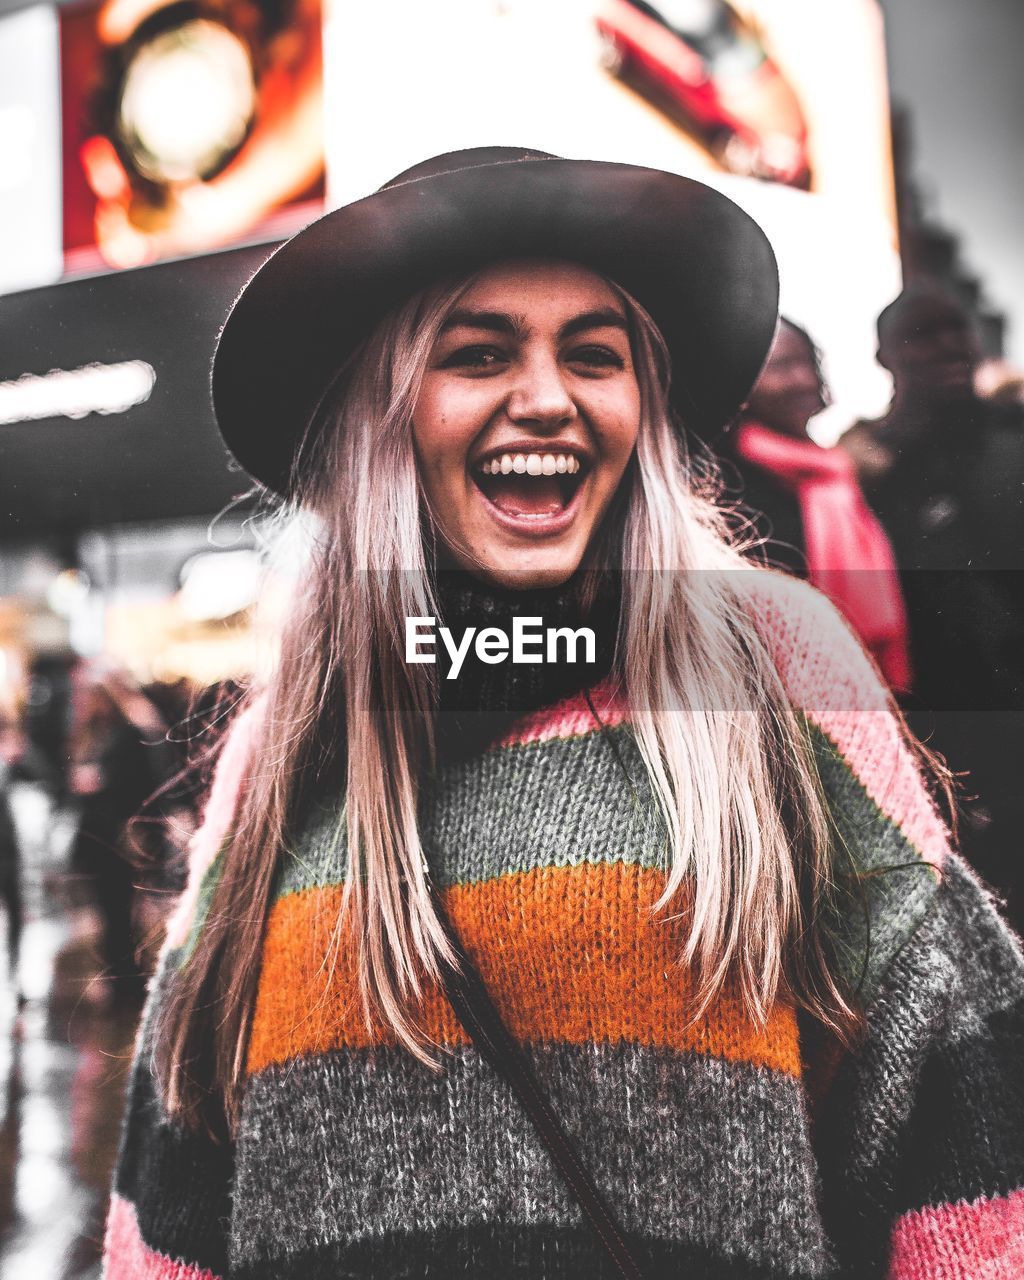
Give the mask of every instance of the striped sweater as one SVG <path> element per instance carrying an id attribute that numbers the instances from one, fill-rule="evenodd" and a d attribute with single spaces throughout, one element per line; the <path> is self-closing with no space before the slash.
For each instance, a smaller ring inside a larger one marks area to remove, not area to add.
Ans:
<path id="1" fill-rule="evenodd" d="M 605 685 L 592 693 L 604 730 L 581 695 L 525 717 L 487 750 L 444 766 L 425 804 L 421 827 L 432 871 L 458 930 L 652 1275 L 729 1278 L 887 1277 L 891 1280 L 1007 1280 L 1024 1274 L 1024 1072 L 1021 1063 L 1024 964 L 1014 941 L 948 841 L 869 661 L 825 600 L 803 583 L 752 573 L 752 607 L 794 705 L 807 720 L 834 824 L 861 874 L 841 924 L 840 961 L 859 988 L 868 1023 L 863 1042 L 843 1053 L 784 1002 L 755 1026 L 731 989 L 694 1022 L 689 978 L 678 962 L 683 925 L 649 911 L 665 882 L 664 837 L 624 707 Z M 610 1274 L 576 1206 L 509 1090 L 480 1059 L 439 990 L 429 994 L 424 1017 L 446 1052 L 435 1073 L 364 1024 L 354 990 L 350 941 L 332 945 L 346 866 L 340 804 L 319 809 L 284 862 L 266 930 L 241 1122 L 234 1146 L 215 1146 L 167 1121 L 153 1087 L 147 1053 L 163 990 L 201 921 L 245 771 L 252 710 L 237 724 L 218 765 L 205 823 L 194 843 L 191 881 L 172 922 L 141 1030 L 106 1235 L 106 1280 L 325 1280 L 340 1277 L 602 1277 Z M 623 760 L 639 788 L 639 804 L 620 766 Z"/>

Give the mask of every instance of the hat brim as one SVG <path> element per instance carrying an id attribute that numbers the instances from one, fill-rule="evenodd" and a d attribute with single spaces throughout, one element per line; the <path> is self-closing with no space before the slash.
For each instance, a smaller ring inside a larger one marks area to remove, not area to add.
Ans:
<path id="1" fill-rule="evenodd" d="M 702 183 L 665 172 L 621 164 L 552 158 L 523 160 L 456 169 L 400 183 L 325 215 L 284 244 L 259 270 L 236 301 L 220 336 L 212 372 L 213 405 L 224 441 L 244 470 L 278 493 L 288 492 L 294 455 L 325 389 L 342 365 L 389 311 L 419 290 L 443 278 L 467 274 L 502 259 L 541 257 L 575 261 L 614 280 L 646 308 L 664 336 L 672 363 L 673 400 L 687 426 L 704 435 L 730 422 L 747 398 L 767 354 L 777 321 L 778 279 L 774 253 L 760 226 L 731 200 Z"/>

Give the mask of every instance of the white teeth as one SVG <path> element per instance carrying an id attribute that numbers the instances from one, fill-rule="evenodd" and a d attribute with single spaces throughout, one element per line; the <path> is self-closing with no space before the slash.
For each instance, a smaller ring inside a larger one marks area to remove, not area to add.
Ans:
<path id="1" fill-rule="evenodd" d="M 580 471 L 581 465 L 579 459 L 572 455 L 562 454 L 544 454 L 534 453 L 513 455 L 507 453 L 486 461 L 480 467 L 483 474 L 490 475 L 528 474 L 532 476 L 563 474 L 574 475 Z"/>

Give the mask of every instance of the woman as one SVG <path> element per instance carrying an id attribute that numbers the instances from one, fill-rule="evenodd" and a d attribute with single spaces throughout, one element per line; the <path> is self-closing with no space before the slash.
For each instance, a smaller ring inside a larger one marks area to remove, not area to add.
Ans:
<path id="1" fill-rule="evenodd" d="M 213 385 L 221 431 L 251 473 L 313 514 L 318 530 L 306 595 L 283 639 L 276 675 L 237 721 L 223 752 L 141 1036 L 107 1234 L 107 1277 L 200 1277 L 704 1275 L 966 1275 L 977 1259 L 1019 1251 L 1020 1101 L 1009 1051 L 1022 984 L 1020 954 L 954 855 L 870 663 L 827 603 L 804 584 L 752 568 L 724 540 L 720 513 L 690 481 L 668 398 L 699 427 L 730 418 L 752 385 L 775 328 L 775 264 L 761 232 L 733 204 L 698 183 L 652 171 L 493 148 L 438 157 L 307 229 L 269 261 L 238 301 L 219 343 Z M 463 946 L 601 1201 L 585 1209 L 580 1180 L 493 1065 L 501 1056 L 448 993 L 456 948 Z M 595 633 L 586 664 L 507 661 L 507 648 L 536 615 L 556 630 Z"/>
<path id="2" fill-rule="evenodd" d="M 817 349 L 806 331 L 783 317 L 771 351 L 732 440 L 728 456 L 742 476 L 744 506 L 767 519 L 767 555 L 771 563 L 806 577 L 837 605 L 875 659 L 893 691 L 908 694 L 912 684 L 906 616 L 895 557 L 886 532 L 865 501 L 853 465 L 843 449 L 819 447 L 807 434 L 808 422 L 830 402 Z"/>
<path id="3" fill-rule="evenodd" d="M 7 984 L 14 998 L 19 1004 L 24 1000 L 21 992 L 19 966 L 23 920 L 20 843 L 11 803 L 10 787 L 15 765 L 21 754 L 21 732 L 14 723 L 8 723 L 4 714 L 4 708 L 0 705 L 0 893 L 4 906 L 7 959 Z"/>

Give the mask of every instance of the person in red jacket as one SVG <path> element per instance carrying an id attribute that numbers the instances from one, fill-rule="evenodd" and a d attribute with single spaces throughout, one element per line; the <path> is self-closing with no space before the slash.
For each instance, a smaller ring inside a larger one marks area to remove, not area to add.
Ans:
<path id="1" fill-rule="evenodd" d="M 762 550 L 770 562 L 809 579 L 840 608 L 876 660 L 889 685 L 898 693 L 908 693 L 912 682 L 904 607 L 894 555 L 886 532 L 865 501 L 852 462 L 842 449 L 820 447 L 806 433 L 810 420 L 828 404 L 830 398 L 816 345 L 802 328 L 783 317 L 768 360 L 753 391 L 731 447 L 731 456 L 744 485 L 740 497 L 752 514 L 755 528 L 767 539 Z"/>

